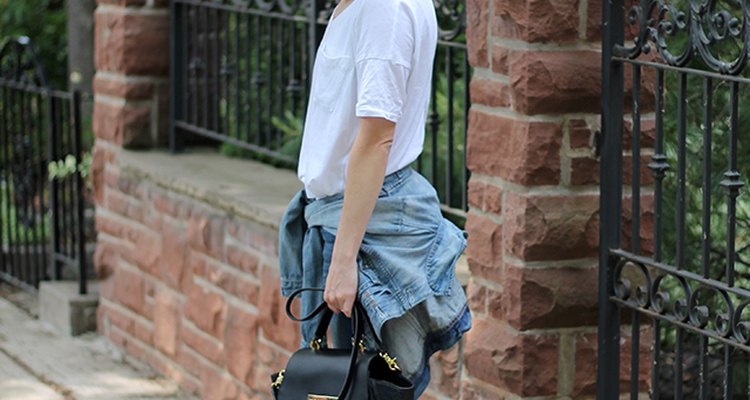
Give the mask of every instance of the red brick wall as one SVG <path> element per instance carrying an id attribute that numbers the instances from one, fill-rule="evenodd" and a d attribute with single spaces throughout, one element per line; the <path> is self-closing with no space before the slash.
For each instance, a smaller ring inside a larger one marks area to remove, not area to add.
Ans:
<path id="1" fill-rule="evenodd" d="M 102 278 L 98 319 L 100 332 L 117 345 L 206 399 L 241 399 L 265 394 L 264 398 L 270 398 L 270 373 L 283 367 L 289 354 L 299 345 L 298 328 L 284 315 L 284 299 L 280 296 L 276 252 L 277 231 L 252 223 L 160 187 L 151 182 L 121 173 L 114 164 L 109 164 L 104 175 L 104 196 L 97 211 L 98 243 L 95 262 Z"/>
<path id="2" fill-rule="evenodd" d="M 470 61 L 475 70 L 472 86 L 467 153 L 472 176 L 469 186 L 470 211 L 467 226 L 469 241 L 467 252 L 472 275 L 468 291 L 474 314 L 474 328 L 466 337 L 461 395 L 464 400 L 538 397 L 551 398 L 592 398 L 595 394 L 599 215 L 599 165 L 594 153 L 593 136 L 599 125 L 601 62 L 600 43 L 601 5 L 599 0 L 467 0 Z M 641 382 L 645 391 L 649 368 L 648 344 L 641 348 Z M 623 334 L 623 381 L 629 374 L 629 334 Z M 654 97 L 648 86 L 643 86 L 644 96 Z M 649 185 L 649 176 L 642 176 L 642 184 Z M 642 338 L 651 338 L 645 328 Z"/>
<path id="3" fill-rule="evenodd" d="M 95 13 L 95 63 L 96 73 L 93 84 L 95 95 L 93 128 L 98 138 L 119 146 L 138 147 L 147 147 L 166 143 L 168 123 L 168 79 L 169 53 L 168 49 L 169 27 L 168 0 L 97 0 L 98 6 Z"/>

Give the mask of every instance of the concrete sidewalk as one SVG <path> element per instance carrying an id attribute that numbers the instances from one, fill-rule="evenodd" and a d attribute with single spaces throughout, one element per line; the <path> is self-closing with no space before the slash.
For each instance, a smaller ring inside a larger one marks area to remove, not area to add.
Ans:
<path id="1" fill-rule="evenodd" d="M 195 399 L 180 391 L 175 383 L 160 377 L 146 368 L 136 366 L 126 361 L 120 353 L 95 333 L 76 338 L 65 337 L 57 334 L 30 314 L 4 298 L 0 296 L 0 400 L 85 400 L 164 399 Z"/>

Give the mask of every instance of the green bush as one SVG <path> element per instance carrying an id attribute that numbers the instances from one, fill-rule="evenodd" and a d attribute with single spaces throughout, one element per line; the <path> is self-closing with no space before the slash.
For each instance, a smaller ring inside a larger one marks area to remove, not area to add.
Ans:
<path id="1" fill-rule="evenodd" d="M 88 177 L 89 176 L 93 160 L 93 155 L 89 152 L 87 152 L 82 155 L 80 163 L 76 163 L 76 159 L 73 154 L 69 154 L 63 159 L 49 162 L 48 167 L 48 177 L 50 181 L 57 179 L 58 180 L 62 180 L 78 172 L 87 186 L 92 185 Z"/>

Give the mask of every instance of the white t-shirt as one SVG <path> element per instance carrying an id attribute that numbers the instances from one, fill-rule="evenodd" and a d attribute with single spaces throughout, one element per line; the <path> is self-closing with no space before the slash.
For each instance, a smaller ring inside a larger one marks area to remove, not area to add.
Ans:
<path id="1" fill-rule="evenodd" d="M 349 155 L 359 129 L 359 117 L 381 117 L 396 123 L 394 137 L 386 169 L 386 176 L 412 163 L 422 151 L 424 142 L 424 128 L 428 110 L 434 59 L 438 32 L 433 0 L 354 0 L 351 4 L 330 21 L 318 50 L 313 70 L 310 96 L 297 172 L 309 198 L 319 198 L 344 192 Z"/>

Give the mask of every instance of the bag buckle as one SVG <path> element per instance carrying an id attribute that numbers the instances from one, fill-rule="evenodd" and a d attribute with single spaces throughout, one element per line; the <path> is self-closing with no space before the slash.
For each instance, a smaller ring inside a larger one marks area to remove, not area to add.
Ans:
<path id="1" fill-rule="evenodd" d="M 310 343 L 310 347 L 313 351 L 317 351 L 320 350 L 321 346 L 323 341 L 322 338 L 314 338 Z"/>

